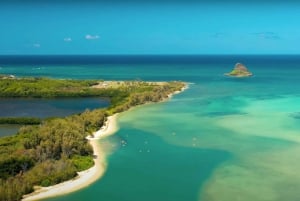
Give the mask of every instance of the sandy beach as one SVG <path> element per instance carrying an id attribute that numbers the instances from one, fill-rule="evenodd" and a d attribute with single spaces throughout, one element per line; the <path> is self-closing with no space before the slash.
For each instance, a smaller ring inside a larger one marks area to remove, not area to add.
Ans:
<path id="1" fill-rule="evenodd" d="M 43 199 L 45 198 L 57 196 L 73 192 L 88 186 L 100 178 L 104 173 L 106 169 L 105 151 L 99 146 L 97 141 L 108 136 L 113 134 L 118 130 L 117 123 L 117 114 L 109 117 L 102 128 L 96 132 L 95 132 L 93 138 L 92 136 L 86 137 L 88 138 L 93 148 L 95 157 L 94 161 L 95 165 L 91 168 L 82 172 L 78 172 L 78 176 L 72 180 L 67 181 L 53 186 L 47 187 L 42 187 L 38 189 L 32 193 L 25 196 L 24 197 L 23 201 L 30 201 Z"/>

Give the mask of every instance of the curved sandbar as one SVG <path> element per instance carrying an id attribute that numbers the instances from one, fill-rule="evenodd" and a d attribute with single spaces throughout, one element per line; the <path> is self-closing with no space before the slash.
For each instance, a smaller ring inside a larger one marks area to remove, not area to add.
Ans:
<path id="1" fill-rule="evenodd" d="M 117 121 L 117 114 L 109 117 L 104 125 L 101 129 L 94 133 L 94 137 L 87 137 L 89 140 L 93 148 L 95 157 L 94 161 L 95 165 L 91 168 L 87 170 L 78 173 L 77 177 L 71 180 L 55 185 L 48 187 L 41 187 L 31 194 L 24 196 L 23 201 L 30 201 L 42 199 L 61 195 L 70 193 L 78 190 L 88 186 L 100 178 L 104 173 L 106 169 L 106 158 L 105 160 L 106 155 L 104 150 L 97 144 L 97 140 L 102 139 L 114 133 L 118 130 Z"/>
<path id="2" fill-rule="evenodd" d="M 96 132 L 95 132 L 93 137 L 89 135 L 87 138 L 93 147 L 95 158 L 94 160 L 95 164 L 92 168 L 78 173 L 77 177 L 71 180 L 55 185 L 48 187 L 41 187 L 37 189 L 32 193 L 24 196 L 23 201 L 31 201 L 43 199 L 62 195 L 70 193 L 86 187 L 90 185 L 103 176 L 106 170 L 107 165 L 106 162 L 106 152 L 98 145 L 97 141 L 102 139 L 113 134 L 118 130 L 117 121 L 117 115 L 119 114 L 115 114 L 109 117 L 102 128 Z M 168 98 L 170 98 L 174 95 L 179 93 L 187 89 L 188 85 L 186 84 L 180 91 L 176 91 L 168 95 Z"/>

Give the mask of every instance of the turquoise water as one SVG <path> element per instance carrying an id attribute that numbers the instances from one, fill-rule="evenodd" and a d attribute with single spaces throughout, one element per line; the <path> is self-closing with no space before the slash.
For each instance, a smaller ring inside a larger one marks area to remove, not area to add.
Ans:
<path id="1" fill-rule="evenodd" d="M 109 153 L 107 157 L 108 167 L 104 177 L 88 187 L 68 195 L 47 199 L 49 201 L 90 200 L 119 201 L 150 200 L 177 201 L 265 201 L 300 200 L 299 190 L 300 186 L 300 122 L 300 88 L 298 84 L 300 80 L 300 59 L 296 56 L 270 56 L 264 57 L 235 56 L 219 57 L 186 57 L 179 59 L 156 59 L 145 58 L 141 61 L 127 60 L 122 59 L 118 62 L 103 62 L 77 65 L 55 64 L 47 65 L 41 74 L 32 69 L 20 67 L 16 64 L 11 67 L 2 65 L 2 70 L 17 75 L 47 75 L 55 77 L 84 78 L 163 80 L 182 80 L 190 83 L 187 90 L 166 102 L 142 106 L 121 114 L 118 120 L 120 130 L 114 135 L 100 142 L 100 146 L 105 146 Z M 244 62 L 255 75 L 250 78 L 242 79 L 226 78 L 222 74 L 231 70 L 236 62 Z M 68 69 L 69 73 L 64 73 L 56 69 Z"/>

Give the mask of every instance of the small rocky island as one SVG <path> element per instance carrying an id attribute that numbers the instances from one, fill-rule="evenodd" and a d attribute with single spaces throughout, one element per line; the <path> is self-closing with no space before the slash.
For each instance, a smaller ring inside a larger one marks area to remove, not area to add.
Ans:
<path id="1" fill-rule="evenodd" d="M 225 73 L 226 76 L 235 77 L 248 77 L 254 75 L 249 71 L 248 71 L 247 67 L 244 65 L 240 63 L 237 63 L 232 71 L 228 73 Z"/>

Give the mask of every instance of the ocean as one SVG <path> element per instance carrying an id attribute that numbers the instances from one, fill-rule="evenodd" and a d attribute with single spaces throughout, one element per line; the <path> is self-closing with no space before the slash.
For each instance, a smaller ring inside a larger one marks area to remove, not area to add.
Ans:
<path id="1" fill-rule="evenodd" d="M 158 56 L 6 56 L 0 56 L 0 74 L 12 74 L 16 76 L 41 76 L 57 78 L 79 79 L 132 80 L 159 81 L 179 80 L 189 83 L 189 88 L 165 102 L 137 107 L 120 115 L 118 121 L 120 128 L 116 134 L 98 142 L 100 146 L 107 148 L 107 169 L 105 175 L 95 183 L 79 191 L 63 196 L 46 199 L 48 201 L 80 201 L 85 200 L 124 201 L 265 201 L 300 200 L 300 144 L 300 88 L 298 84 L 300 80 L 300 56 L 277 55 L 271 56 L 237 55 L 217 56 L 182 56 L 178 55 Z M 227 78 L 223 74 L 232 70 L 236 62 L 244 63 L 255 76 L 247 78 Z"/>

